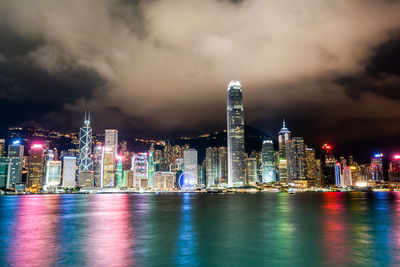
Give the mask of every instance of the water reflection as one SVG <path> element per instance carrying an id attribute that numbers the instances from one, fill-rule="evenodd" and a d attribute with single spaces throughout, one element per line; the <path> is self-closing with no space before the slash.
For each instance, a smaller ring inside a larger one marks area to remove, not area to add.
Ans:
<path id="1" fill-rule="evenodd" d="M 192 216 L 191 195 L 187 193 L 183 195 L 183 202 L 181 206 L 181 221 L 178 233 L 178 237 L 176 247 L 175 261 L 176 265 L 181 266 L 198 266 L 198 261 L 196 251 L 196 243 L 197 243 L 195 230 L 193 226 L 192 220 Z"/>
<path id="2" fill-rule="evenodd" d="M 136 264 L 131 249 L 135 242 L 135 233 L 130 222 L 132 213 L 129 207 L 130 195 L 126 194 L 101 194 L 97 195 L 91 195 L 89 199 L 90 203 L 90 210 L 88 220 L 89 227 L 86 234 L 85 257 L 89 266 L 131 266 Z"/>
<path id="3" fill-rule="evenodd" d="M 391 261 L 393 266 L 399 266 L 400 264 L 400 192 L 393 192 L 393 208 L 392 206 L 393 211 L 391 212 L 392 218 L 392 224 L 390 233 L 391 241 L 391 248 L 392 248 L 389 252 L 390 257 L 391 255 Z"/>
<path id="4" fill-rule="evenodd" d="M 126 194 L 72 195 L 39 195 L 0 197 L 0 254 L 3 260 L 0 265 L 23 266 L 210 266 L 311 266 L 319 265 L 330 266 L 400 266 L 400 192 L 382 192 L 378 193 L 310 193 L 289 195 L 284 193 L 244 195 L 240 194 L 211 195 L 189 194 L 130 195 Z"/>
<path id="5" fill-rule="evenodd" d="M 336 266 L 342 266 L 348 264 L 349 258 L 349 253 L 348 226 L 346 221 L 345 198 L 346 193 L 340 192 L 327 192 L 323 194 L 323 199 L 322 212 L 323 210 L 322 219 L 322 230 L 321 232 L 323 237 L 322 241 L 324 257 L 322 261 L 323 262 L 329 265 Z"/>
<path id="6" fill-rule="evenodd" d="M 9 253 L 9 263 L 15 266 L 49 266 L 58 260 L 58 253 L 59 247 L 56 241 L 58 226 L 58 216 L 53 216 L 58 213 L 59 205 L 59 196 L 52 196 L 37 195 L 33 196 L 21 196 L 16 216 L 16 222 L 15 226 L 12 230 L 13 234 L 13 239 L 10 244 Z"/>
<path id="7" fill-rule="evenodd" d="M 372 246 L 371 226 L 375 223 L 376 218 L 372 216 L 369 204 L 369 199 L 372 195 L 365 193 L 358 193 L 350 193 L 352 200 L 349 204 L 349 213 L 351 214 L 351 218 L 349 221 L 349 231 L 351 251 L 350 257 L 352 262 L 365 265 L 369 264 L 373 258 L 374 254 L 371 250 Z"/>

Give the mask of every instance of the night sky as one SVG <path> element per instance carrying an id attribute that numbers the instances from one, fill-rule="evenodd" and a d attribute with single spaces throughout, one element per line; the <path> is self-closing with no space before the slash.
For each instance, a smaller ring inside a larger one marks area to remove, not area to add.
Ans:
<path id="1" fill-rule="evenodd" d="M 1 0 L 0 6 L 0 127 L 37 125 L 58 130 L 77 130 L 81 124 L 84 110 L 91 109 L 93 113 L 93 127 L 96 132 L 102 132 L 104 128 L 116 128 L 126 135 L 138 137 L 175 138 L 185 135 L 195 135 L 226 128 L 226 90 L 230 80 L 240 80 L 243 86 L 245 123 L 273 136 L 279 131 L 283 117 L 294 136 L 303 136 L 308 144 L 319 147 L 324 142 L 334 143 L 337 153 L 369 156 L 373 153 L 382 151 L 389 154 L 400 150 L 400 1 L 390 0 L 302 1 L 279 1 L 257 0 L 238 1 L 216 0 L 123 1 L 109 0 L 84 1 L 24 0 Z"/>

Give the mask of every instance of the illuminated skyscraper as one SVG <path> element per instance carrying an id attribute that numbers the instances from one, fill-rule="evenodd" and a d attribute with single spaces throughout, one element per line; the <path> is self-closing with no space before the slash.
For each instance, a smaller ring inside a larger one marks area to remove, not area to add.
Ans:
<path id="1" fill-rule="evenodd" d="M 218 150 L 218 154 L 220 170 L 220 183 L 226 185 L 227 183 L 228 169 L 228 165 L 227 148 L 225 147 L 219 147 Z"/>
<path id="2" fill-rule="evenodd" d="M 10 176 L 11 163 L 10 158 L 4 157 L 0 157 L 0 187 L 7 187 L 7 186 Z"/>
<path id="3" fill-rule="evenodd" d="M 102 175 L 103 175 L 102 171 L 103 165 L 102 161 L 103 159 L 103 146 L 99 144 L 94 147 L 93 160 L 94 158 L 94 186 L 97 187 L 101 187 Z"/>
<path id="4" fill-rule="evenodd" d="M 372 180 L 376 181 L 383 180 L 383 164 L 382 157 L 383 159 L 383 154 L 375 154 L 371 159 L 371 168 Z"/>
<path id="5" fill-rule="evenodd" d="M 85 115 L 84 124 L 80 129 L 80 137 L 79 148 L 80 152 L 79 159 L 79 171 L 92 171 L 93 167 L 93 162 L 91 158 L 92 144 L 92 129 L 90 125 L 90 111 L 86 112 L 85 110 Z"/>
<path id="6" fill-rule="evenodd" d="M 245 174 L 246 182 L 247 185 L 255 186 L 258 181 L 257 168 L 257 159 L 252 157 L 250 157 L 245 159 L 246 166 L 246 170 Z"/>
<path id="7" fill-rule="evenodd" d="M 395 154 L 397 155 L 394 155 L 391 162 L 390 163 L 390 181 L 397 182 L 399 182 L 400 180 L 400 154 Z"/>
<path id="8" fill-rule="evenodd" d="M 10 171 L 10 176 L 9 183 L 8 181 L 9 186 L 14 187 L 16 183 L 20 183 L 22 180 L 22 166 L 23 162 L 24 146 L 20 145 L 20 141 L 14 141 L 13 144 L 8 146 L 8 158 L 9 156 L 11 162 Z"/>
<path id="9" fill-rule="evenodd" d="M 32 187 L 33 188 L 41 188 L 43 184 L 43 180 L 44 160 L 44 149 L 42 144 L 34 144 L 29 151 L 29 165 L 28 169 L 27 186 L 28 188 Z"/>
<path id="10" fill-rule="evenodd" d="M 123 160 L 122 156 L 118 155 L 116 157 L 117 162 L 116 169 L 116 175 L 115 173 L 116 181 L 116 186 L 120 188 L 123 187 L 124 187 L 123 182 L 123 175 L 122 160 Z"/>
<path id="11" fill-rule="evenodd" d="M 241 85 L 239 81 L 230 81 L 228 88 L 227 111 L 227 133 L 228 155 L 228 186 L 234 187 L 244 186 L 244 116 L 242 100 L 242 89 Z"/>
<path id="12" fill-rule="evenodd" d="M 292 182 L 298 180 L 304 180 L 305 178 L 305 148 L 304 139 L 301 137 L 293 137 L 290 142 L 285 143 L 287 144 L 286 149 L 287 149 L 286 154 L 288 162 L 288 179 Z"/>
<path id="13" fill-rule="evenodd" d="M 343 182 L 342 173 L 342 168 L 340 163 L 339 162 L 335 164 L 335 185 L 338 187 L 342 186 Z"/>
<path id="14" fill-rule="evenodd" d="M 183 154 L 184 168 L 184 172 L 186 173 L 190 173 L 190 178 L 192 179 L 190 182 L 191 185 L 197 185 L 198 179 L 197 181 L 197 176 L 198 172 L 197 168 L 198 154 L 196 149 L 192 149 L 191 148 L 184 150 Z"/>
<path id="15" fill-rule="evenodd" d="M 149 168 L 148 153 L 144 152 L 145 153 L 136 153 L 132 158 L 132 162 L 131 167 L 134 173 L 134 187 L 138 188 L 139 189 L 147 189 L 149 185 L 148 180 Z"/>
<path id="16" fill-rule="evenodd" d="M 335 185 L 335 168 L 336 160 L 332 152 L 332 146 L 328 144 L 324 144 L 322 147 L 322 156 L 323 158 L 321 163 L 322 177 L 322 181 L 321 181 L 323 186 Z"/>
<path id="17" fill-rule="evenodd" d="M 119 153 L 118 152 L 118 131 L 114 129 L 106 129 L 105 132 L 105 146 L 108 151 L 112 151 L 115 154 Z"/>
<path id="18" fill-rule="evenodd" d="M 61 180 L 61 161 L 50 160 L 52 161 L 46 161 L 45 176 L 45 185 L 48 186 L 56 186 L 60 184 Z"/>
<path id="19" fill-rule="evenodd" d="M 114 129 L 105 129 L 105 144 L 103 152 L 102 162 L 103 166 L 102 179 L 102 187 L 115 187 L 115 173 L 116 161 L 116 157 L 118 150 L 118 131 Z"/>
<path id="20" fill-rule="evenodd" d="M 291 138 L 291 132 L 287 129 L 285 124 L 285 120 L 283 120 L 283 126 L 281 130 L 279 131 L 278 136 L 279 156 L 279 178 L 280 182 L 287 182 L 288 176 L 287 170 L 288 166 L 287 157 L 287 143 L 290 142 Z"/>
<path id="21" fill-rule="evenodd" d="M 304 170 L 305 179 L 307 179 L 309 185 L 314 186 L 318 185 L 320 181 L 319 180 L 319 168 L 317 164 L 317 161 L 315 157 L 315 149 L 306 147 L 305 150 L 305 172 Z"/>
<path id="22" fill-rule="evenodd" d="M 343 178 L 341 182 L 341 186 L 343 187 L 347 187 L 352 186 L 352 172 L 351 168 L 355 168 L 356 167 L 351 167 L 347 166 L 343 168 Z"/>
<path id="23" fill-rule="evenodd" d="M 62 183 L 62 187 L 65 187 L 72 188 L 76 186 L 76 157 L 64 156 L 63 159 L 63 171 L 62 178 L 63 176 Z"/>
<path id="24" fill-rule="evenodd" d="M 273 141 L 269 139 L 263 141 L 262 150 L 262 182 L 265 183 L 269 183 L 276 182 L 275 166 L 274 151 Z"/>
<path id="25" fill-rule="evenodd" d="M 205 157 L 206 163 L 206 181 L 207 187 L 217 186 L 220 182 L 220 171 L 218 153 L 218 149 L 213 147 L 209 147 L 207 148 L 206 149 L 206 159 Z"/>
<path id="26" fill-rule="evenodd" d="M 3 157 L 4 155 L 5 141 L 5 139 L 0 139 L 0 157 Z"/>

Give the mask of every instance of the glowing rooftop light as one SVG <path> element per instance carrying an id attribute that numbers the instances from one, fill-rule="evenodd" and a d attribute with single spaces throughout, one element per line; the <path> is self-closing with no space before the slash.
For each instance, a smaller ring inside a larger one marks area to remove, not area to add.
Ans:
<path id="1" fill-rule="evenodd" d="M 400 154 L 396 154 L 395 156 L 394 154 L 394 159 L 400 159 Z"/>
<path id="2" fill-rule="evenodd" d="M 31 149 L 43 149 L 43 144 L 33 144 L 31 147 Z"/>
<path id="3" fill-rule="evenodd" d="M 383 154 L 381 153 L 377 153 L 379 154 L 375 154 L 374 157 L 377 158 L 382 158 L 383 156 Z"/>
<path id="4" fill-rule="evenodd" d="M 322 149 L 329 150 L 333 149 L 332 148 L 332 146 L 328 144 L 324 144 L 322 147 Z"/>
<path id="5" fill-rule="evenodd" d="M 228 90 L 231 88 L 237 88 L 241 90 L 241 86 L 240 82 L 236 80 L 237 81 L 232 80 L 229 84 L 228 86 Z"/>
<path id="6" fill-rule="evenodd" d="M 21 140 L 15 140 L 11 143 L 14 145 L 18 145 L 21 144 Z"/>

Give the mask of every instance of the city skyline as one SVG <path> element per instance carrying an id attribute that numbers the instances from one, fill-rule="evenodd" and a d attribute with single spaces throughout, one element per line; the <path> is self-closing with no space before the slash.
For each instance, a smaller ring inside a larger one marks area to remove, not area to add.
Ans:
<path id="1" fill-rule="evenodd" d="M 83 1 L 76 0 L 0 0 L 0 253 L 2 266 L 348 266 L 400 266 L 400 0 L 361 0 L 329 1 L 299 0 L 110 0 Z"/>
<path id="2" fill-rule="evenodd" d="M 225 128 L 224 108 L 226 81 L 239 79 L 246 91 L 244 99 L 246 123 L 274 137 L 283 117 L 298 136 L 303 136 L 315 145 L 330 142 L 341 151 L 359 150 L 361 154 L 369 150 L 399 146 L 400 132 L 400 108 L 398 94 L 400 71 L 399 3 L 387 1 L 352 1 L 348 3 L 326 3 L 322 5 L 311 3 L 282 1 L 275 3 L 268 1 L 220 1 L 208 0 L 198 7 L 197 1 L 177 1 L 171 4 L 161 1 L 114 1 L 104 0 L 97 3 L 58 3 L 42 0 L 34 5 L 28 1 L 2 1 L 0 8 L 1 35 L 0 56 L 1 89 L 0 110 L 5 115 L 0 124 L 1 129 L 17 125 L 40 125 L 46 128 L 71 130 L 79 127 L 82 112 L 86 109 L 94 110 L 93 124 L 99 129 L 111 128 L 140 137 L 175 139 L 183 135 L 194 136 Z"/>

